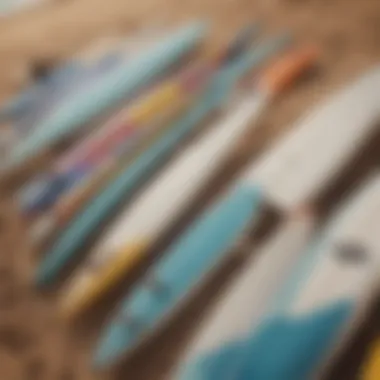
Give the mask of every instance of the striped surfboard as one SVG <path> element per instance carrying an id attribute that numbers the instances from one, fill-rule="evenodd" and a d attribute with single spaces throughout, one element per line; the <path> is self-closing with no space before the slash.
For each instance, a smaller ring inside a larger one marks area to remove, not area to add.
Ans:
<path id="1" fill-rule="evenodd" d="M 70 101 L 65 102 L 26 139 L 16 146 L 9 158 L 4 164 L 4 170 L 10 169 L 22 163 L 63 138 L 75 134 L 86 123 L 98 116 L 112 106 L 135 93 L 138 89 L 150 82 L 167 69 L 176 61 L 187 53 L 199 43 L 205 32 L 205 25 L 201 23 L 194 23 L 180 29 L 175 34 L 168 37 L 158 43 L 146 52 L 140 54 L 126 65 L 114 71 L 93 86 L 87 88 L 76 97 Z"/>
<path id="2" fill-rule="evenodd" d="M 191 66 L 178 75 L 163 82 L 133 101 L 123 110 L 97 130 L 77 143 L 56 162 L 52 169 L 52 173 L 48 173 L 43 181 L 34 181 L 21 192 L 21 203 L 23 211 L 27 214 L 38 215 L 43 213 L 55 205 L 61 196 L 78 186 L 107 162 L 112 160 L 116 161 L 140 144 L 138 143 L 157 130 L 184 107 L 186 103 L 197 93 L 206 82 L 211 71 L 210 67 L 205 63 Z"/>
<path id="3" fill-rule="evenodd" d="M 79 273 L 75 275 L 71 286 L 65 290 L 64 310 L 68 313 L 75 314 L 81 310 L 81 305 L 91 303 L 101 294 L 105 292 L 139 261 L 152 243 L 176 220 L 183 210 L 187 209 L 197 195 L 207 184 L 234 148 L 239 139 L 275 95 L 279 95 L 284 88 L 284 81 L 292 82 L 299 73 L 313 65 L 315 58 L 315 49 L 297 49 L 290 52 L 262 73 L 257 85 L 240 98 L 236 99 L 236 105 L 228 109 L 225 116 L 213 126 L 197 141 L 189 146 L 138 198 L 118 219 Z"/>
<path id="4" fill-rule="evenodd" d="M 162 163 L 175 148 L 182 141 L 196 128 L 198 124 L 213 112 L 217 111 L 224 103 L 230 94 L 238 80 L 248 71 L 269 56 L 275 53 L 289 41 L 287 37 L 282 36 L 273 40 L 257 52 L 247 52 L 232 63 L 223 68 L 217 73 L 204 93 L 199 99 L 195 107 L 190 110 L 179 123 L 170 128 L 170 132 L 157 141 L 149 150 L 145 152 L 112 183 L 104 190 L 90 206 L 81 213 L 61 236 L 48 253 L 38 270 L 36 281 L 42 286 L 51 283 L 66 264 L 75 256 L 76 252 L 91 234 L 113 207 L 126 198 L 129 193 Z"/>
<path id="5" fill-rule="evenodd" d="M 120 114 L 99 132 L 85 140 L 65 155 L 60 163 L 64 170 L 77 172 L 75 167 L 90 166 L 90 175 L 71 190 L 61 196 L 50 212 L 35 223 L 32 228 L 31 234 L 34 241 L 42 242 L 53 233 L 54 229 L 65 224 L 85 202 L 93 196 L 99 188 L 107 182 L 117 170 L 121 170 L 145 149 L 168 129 L 159 126 L 165 126 L 170 118 L 175 117 L 185 108 L 191 105 L 210 80 L 219 66 L 227 63 L 250 45 L 258 30 L 254 25 L 242 29 L 232 43 L 215 55 L 216 59 L 212 56 L 190 65 L 182 75 L 171 81 L 167 82 L 167 86 L 159 89 L 149 94 L 147 99 L 143 97 L 144 101 L 127 108 L 125 114 Z M 122 149 L 116 150 L 101 148 L 109 145 L 109 140 L 119 140 L 120 132 L 127 131 L 127 139 L 126 144 L 122 143 Z M 128 119 L 136 119 L 134 123 L 138 125 L 132 129 Z M 99 170 L 92 170 L 94 158 Z M 111 159 L 104 159 L 104 154 L 112 154 Z M 154 116 L 154 120 L 147 123 L 143 121 Z M 90 165 L 86 165 L 86 161 L 90 161 Z M 136 133 L 128 133 L 135 130 Z M 116 129 L 115 133 L 111 132 Z M 141 146 L 140 142 L 144 142 Z"/>

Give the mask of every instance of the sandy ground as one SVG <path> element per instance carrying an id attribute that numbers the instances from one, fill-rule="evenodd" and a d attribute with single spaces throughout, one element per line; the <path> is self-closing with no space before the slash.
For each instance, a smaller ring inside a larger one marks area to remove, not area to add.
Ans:
<path id="1" fill-rule="evenodd" d="M 296 37 L 302 41 L 313 41 L 321 46 L 321 69 L 318 77 L 297 88 L 274 104 L 262 119 L 260 136 L 255 138 L 248 132 L 228 164 L 235 169 L 241 167 L 257 149 L 282 132 L 307 109 L 324 97 L 328 92 L 349 80 L 379 60 L 380 56 L 380 2 L 376 0 L 230 0 L 146 0 L 131 2 L 123 0 L 58 0 L 54 3 L 0 22 L 0 97 L 5 98 L 30 82 L 31 69 L 34 64 L 59 62 L 101 35 L 126 33 L 141 25 L 175 23 L 198 17 L 209 19 L 213 22 L 209 40 L 214 45 L 224 42 L 237 27 L 253 19 L 259 19 L 269 32 L 286 28 L 293 30 Z M 56 292 L 51 295 L 37 294 L 29 284 L 34 258 L 23 228 L 8 195 L 4 195 L 1 202 L 0 218 L 0 380 L 87 380 L 97 378 L 89 369 L 88 359 L 98 331 L 113 301 L 87 316 L 81 328 L 67 327 L 55 313 Z M 167 374 L 210 304 L 240 262 L 232 262 L 209 287 L 156 341 L 112 373 L 100 374 L 100 379 L 160 380 L 167 378 Z M 361 336 L 354 351 L 343 356 L 330 378 L 346 380 L 353 379 L 363 346 Z M 367 329 L 363 334 L 370 335 Z"/>

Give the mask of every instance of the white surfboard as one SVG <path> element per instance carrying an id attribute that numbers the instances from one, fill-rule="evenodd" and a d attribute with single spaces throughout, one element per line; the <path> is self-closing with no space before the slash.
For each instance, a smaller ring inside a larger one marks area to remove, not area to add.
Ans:
<path id="1" fill-rule="evenodd" d="M 291 379 L 298 380 L 310 378 L 347 338 L 367 305 L 379 283 L 380 257 L 380 239 L 378 233 L 380 222 L 380 175 L 370 178 L 360 190 L 350 198 L 331 220 L 321 237 L 310 246 L 286 280 L 280 275 L 284 268 L 282 263 L 287 261 L 281 254 L 281 230 L 276 245 L 276 238 L 260 253 L 255 265 L 255 259 L 236 282 L 220 300 L 194 340 L 173 379 L 189 380 L 236 379 L 274 380 Z M 285 243 L 282 253 L 287 256 L 289 252 Z M 215 377 L 222 367 L 224 376 Z"/>
<path id="2" fill-rule="evenodd" d="M 268 202 L 283 210 L 291 210 L 301 204 L 306 203 L 318 195 L 354 156 L 361 149 L 368 138 L 378 130 L 380 115 L 380 68 L 377 68 L 341 91 L 338 95 L 334 95 L 325 101 L 321 107 L 317 108 L 297 124 L 284 139 L 280 139 L 260 160 L 254 163 L 246 173 L 244 179 L 248 183 L 258 185 Z"/>

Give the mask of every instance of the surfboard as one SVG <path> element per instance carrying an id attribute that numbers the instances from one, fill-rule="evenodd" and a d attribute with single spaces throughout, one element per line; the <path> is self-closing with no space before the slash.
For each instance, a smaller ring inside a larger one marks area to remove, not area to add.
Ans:
<path id="1" fill-rule="evenodd" d="M 259 264 L 243 275 L 225 296 L 207 321 L 189 350 L 189 354 L 184 360 L 184 365 L 173 378 L 178 379 L 254 379 L 277 380 L 290 378 L 296 380 L 312 378 L 323 369 L 326 363 L 348 339 L 372 299 L 379 284 L 378 274 L 380 262 L 380 240 L 376 231 L 380 218 L 380 176 L 376 172 L 336 212 L 318 238 L 314 240 L 299 259 L 289 276 L 278 284 L 275 296 L 266 297 L 266 281 L 271 282 L 278 272 L 278 264 L 274 256 L 264 275 L 260 277 Z M 281 260 L 280 249 L 276 259 Z M 244 282 L 251 275 L 251 282 Z M 265 255 L 258 258 L 265 261 Z M 240 299 L 239 304 L 233 302 Z"/>
<path id="2" fill-rule="evenodd" d="M 258 79 L 258 84 L 235 100 L 235 106 L 230 105 L 221 119 L 196 141 L 183 151 L 166 169 L 134 202 L 118 219 L 85 264 L 82 270 L 73 278 L 71 286 L 65 289 L 64 313 L 74 315 L 81 311 L 83 305 L 92 303 L 128 273 L 144 256 L 149 247 L 191 204 L 221 166 L 250 125 L 252 129 L 260 124 L 254 123 L 274 97 L 279 96 L 284 87 L 281 83 L 285 81 L 292 82 L 315 62 L 316 56 L 315 49 L 305 48 L 300 50 L 294 49 L 286 54 L 260 75 L 264 80 Z"/>
<path id="3" fill-rule="evenodd" d="M 376 122 L 380 114 L 379 98 L 380 70 L 375 69 L 324 102 L 293 128 L 289 134 L 282 139 L 260 159 L 252 163 L 239 179 L 198 217 L 191 224 L 164 254 L 162 259 L 152 271 L 160 273 L 162 267 L 164 279 L 170 279 L 175 295 L 161 303 L 143 284 L 125 297 L 116 318 L 111 323 L 99 348 L 96 361 L 100 367 L 110 365 L 119 357 L 130 350 L 147 331 L 152 330 L 176 308 L 177 303 L 191 293 L 198 284 L 226 259 L 232 247 L 252 223 L 257 222 L 267 204 L 285 214 L 291 210 L 306 204 L 310 204 L 314 199 L 344 167 L 347 161 L 359 152 L 364 143 L 377 128 Z M 117 316 L 136 312 L 140 317 L 147 320 L 137 333 L 130 330 L 128 324 L 119 323 Z M 188 268 L 195 268 L 194 272 Z"/>

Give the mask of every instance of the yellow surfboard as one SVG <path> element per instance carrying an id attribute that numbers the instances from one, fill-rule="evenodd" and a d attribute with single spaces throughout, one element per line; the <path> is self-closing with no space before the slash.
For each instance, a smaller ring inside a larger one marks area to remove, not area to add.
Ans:
<path id="1" fill-rule="evenodd" d="M 359 378 L 361 380 L 379 380 L 380 378 L 380 339 L 377 339 L 374 345 L 371 347 L 370 354 L 367 358 L 364 365 L 360 375 Z"/>

